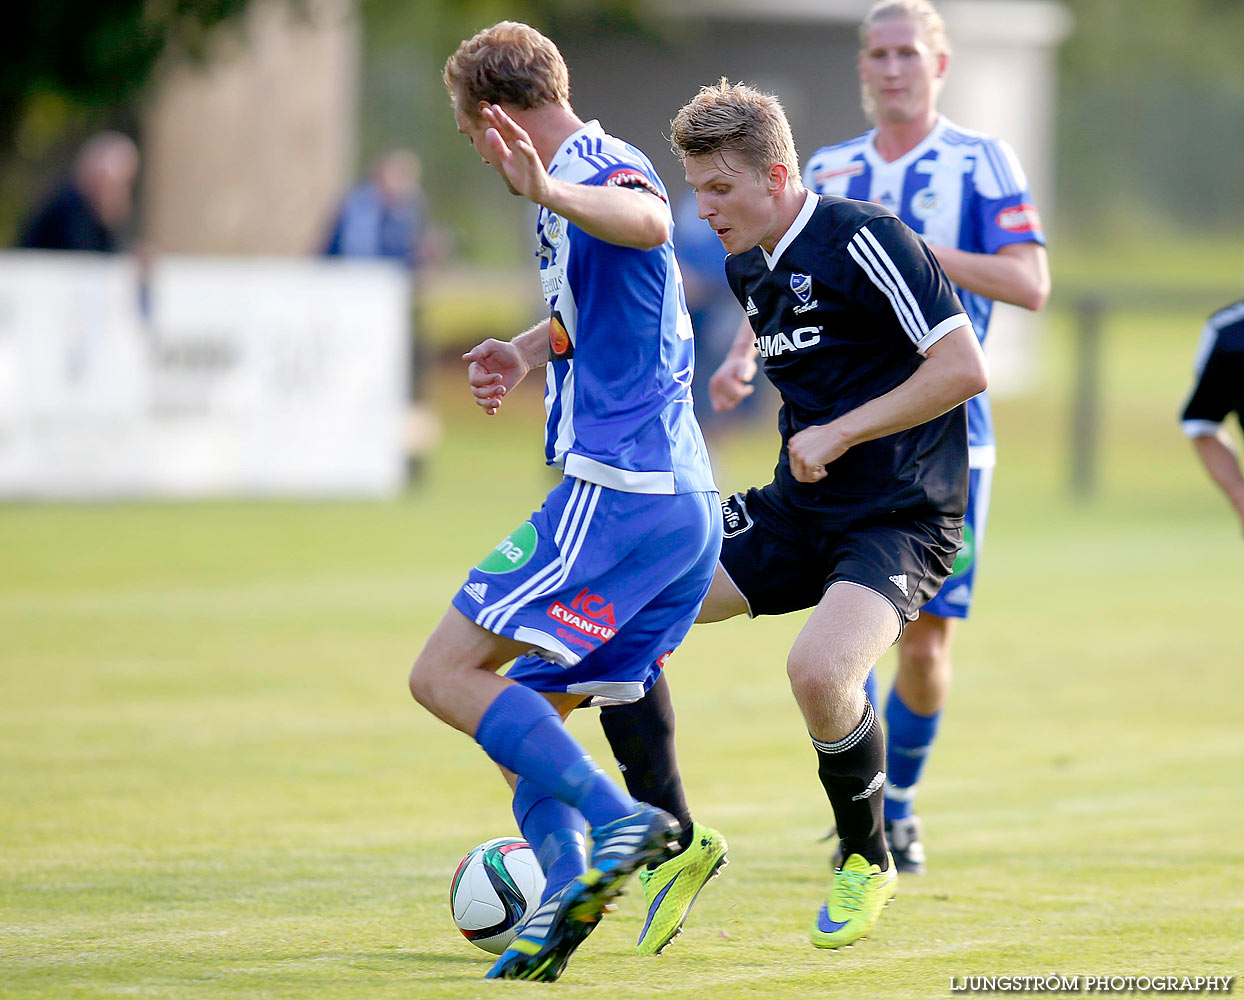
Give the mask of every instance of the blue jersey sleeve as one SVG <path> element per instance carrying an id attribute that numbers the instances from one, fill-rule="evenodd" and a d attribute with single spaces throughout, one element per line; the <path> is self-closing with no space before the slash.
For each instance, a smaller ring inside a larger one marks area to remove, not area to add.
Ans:
<path id="1" fill-rule="evenodd" d="M 1045 238 L 1037 211 L 1026 191 L 996 199 L 982 200 L 978 203 L 981 238 L 984 252 L 995 253 L 1004 246 L 1019 243 L 1031 242 L 1045 245 Z"/>
<path id="2" fill-rule="evenodd" d="M 1006 142 L 1000 139 L 988 139 L 982 145 L 982 154 L 974 175 L 977 224 L 983 252 L 993 253 L 1010 244 L 1032 242 L 1045 245 L 1045 238 L 1038 213 L 1029 191 L 1027 178 L 1014 152 Z"/>

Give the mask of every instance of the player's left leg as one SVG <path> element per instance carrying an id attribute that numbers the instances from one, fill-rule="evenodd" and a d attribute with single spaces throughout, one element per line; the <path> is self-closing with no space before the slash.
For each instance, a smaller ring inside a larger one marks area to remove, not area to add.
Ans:
<path id="1" fill-rule="evenodd" d="M 518 828 L 535 853 L 545 878 L 545 885 L 539 902 L 544 903 L 587 869 L 586 824 L 583 815 L 572 807 L 549 795 L 533 783 L 501 769 L 513 793 L 512 808 Z M 561 692 L 550 692 L 545 695 L 564 721 L 572 710 L 584 701 L 584 696 L 574 696 Z"/>
<path id="2" fill-rule="evenodd" d="M 650 863 L 639 875 L 648 911 L 635 948 L 640 955 L 659 955 L 680 932 L 703 887 L 726 865 L 727 842 L 720 832 L 691 820 L 684 793 L 674 743 L 674 711 L 663 669 L 639 701 L 601 709 L 601 721 L 631 794 L 674 815 L 680 823 L 679 841 L 671 844 L 667 855 Z M 620 645 L 614 656 L 652 658 L 660 667 L 681 642 L 704 602 L 723 585 L 732 587 L 718 565 L 716 545 L 709 545 L 699 563 L 655 597 L 629 625 L 625 636 L 619 635 L 595 655 L 605 655 L 616 642 Z"/>
<path id="3" fill-rule="evenodd" d="M 659 515 L 637 518 L 647 531 L 645 542 L 587 588 L 576 585 L 548 607 L 553 621 L 560 623 L 558 635 L 572 643 L 575 629 L 602 639 L 575 664 L 555 664 L 542 657 L 521 657 L 508 674 L 539 689 L 564 688 L 566 694 L 610 701 L 639 697 L 650 688 L 670 654 L 681 643 L 710 584 L 719 552 L 720 524 L 715 494 L 688 494 L 658 500 L 620 501 L 626 506 L 654 507 Z M 603 825 L 592 823 L 592 852 L 589 868 L 544 903 L 528 921 L 490 974 L 511 977 L 512 970 L 540 969 L 562 957 L 543 946 L 544 938 L 554 938 L 567 921 L 596 921 L 629 873 L 663 853 L 677 830 L 668 814 L 646 803 L 633 814 Z M 530 956 L 519 954 L 526 947 L 542 946 Z"/>
<path id="4" fill-rule="evenodd" d="M 951 644 L 957 619 L 925 613 L 907 627 L 898 649 L 899 666 L 885 709 L 888 744 L 884 810 L 887 838 L 898 871 L 921 875 L 925 870 L 925 857 L 920 822 L 913 810 L 917 787 L 935 738 L 942 711 L 948 697 L 951 678 Z"/>
<path id="5" fill-rule="evenodd" d="M 520 642 L 488 632 L 451 607 L 433 633 L 411 670 L 410 687 L 415 698 L 442 720 L 471 735 L 494 761 L 545 793 L 582 813 L 599 837 L 592 858 L 593 867 L 536 910 L 487 976 L 491 978 L 557 979 L 571 955 L 599 919 L 613 883 L 663 851 L 676 832 L 674 821 L 659 809 L 636 802 L 610 779 L 567 731 L 557 710 L 539 693 L 494 673 L 519 651 Z M 603 837 L 625 831 L 625 843 L 607 857 L 598 857 Z"/>
<path id="6" fill-rule="evenodd" d="M 519 641 L 491 633 L 466 619 L 456 608 L 449 608 L 412 667 L 409 686 L 416 700 L 443 721 L 474 738 L 496 763 L 580 811 L 592 825 L 604 825 L 632 813 L 637 803 L 601 770 L 566 729 L 557 710 L 539 693 L 496 674 L 500 666 L 526 648 Z"/>
<path id="7" fill-rule="evenodd" d="M 983 544 L 988 515 L 992 475 L 992 468 L 978 468 L 970 470 L 968 503 L 962 545 L 952 565 L 950 575 L 922 609 L 920 617 L 908 626 L 898 646 L 898 669 L 885 708 L 888 752 L 884 810 L 888 843 L 899 872 L 922 874 L 926 863 L 921 824 L 913 809 L 917 788 L 932 749 L 950 689 L 952 644 L 958 621 L 967 617 L 971 607 L 979 555 Z"/>

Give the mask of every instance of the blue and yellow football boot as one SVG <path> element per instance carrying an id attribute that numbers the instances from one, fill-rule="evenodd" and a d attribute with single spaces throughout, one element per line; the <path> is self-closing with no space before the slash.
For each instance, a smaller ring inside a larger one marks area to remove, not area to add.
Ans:
<path id="1" fill-rule="evenodd" d="M 812 944 L 820 948 L 836 948 L 852 944 L 869 933 L 879 919 L 881 912 L 894 896 L 897 889 L 897 872 L 892 859 L 887 856 L 888 866 L 884 871 L 858 854 L 851 854 L 834 873 L 830 894 L 818 913 L 811 935 Z"/>
<path id="2" fill-rule="evenodd" d="M 647 916 L 636 946 L 637 953 L 643 955 L 658 955 L 681 931 L 688 914 L 702 889 L 727 863 L 726 853 L 729 845 L 717 830 L 698 824 L 693 825 L 693 839 L 691 844 L 679 854 L 654 868 L 641 871 L 639 875 L 647 906 Z"/>

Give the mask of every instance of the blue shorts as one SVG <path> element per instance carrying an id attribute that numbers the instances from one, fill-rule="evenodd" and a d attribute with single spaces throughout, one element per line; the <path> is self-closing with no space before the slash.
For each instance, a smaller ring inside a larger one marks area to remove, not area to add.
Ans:
<path id="1" fill-rule="evenodd" d="M 965 516 L 963 544 L 954 562 L 950 575 L 936 594 L 925 604 L 923 611 L 936 616 L 950 618 L 967 618 L 971 607 L 976 569 L 984 539 L 989 510 L 993 467 L 970 469 L 968 502 Z"/>
<path id="2" fill-rule="evenodd" d="M 530 644 L 532 650 L 512 663 L 506 676 L 537 691 L 578 693 L 591 696 L 596 704 L 638 700 L 656 680 L 668 656 L 684 639 L 709 589 L 719 556 L 722 526 L 718 494 L 711 492 L 659 495 L 622 492 L 568 477 L 550 493 L 542 507 L 501 542 L 473 570 L 451 604 L 467 618 L 489 631 Z"/>

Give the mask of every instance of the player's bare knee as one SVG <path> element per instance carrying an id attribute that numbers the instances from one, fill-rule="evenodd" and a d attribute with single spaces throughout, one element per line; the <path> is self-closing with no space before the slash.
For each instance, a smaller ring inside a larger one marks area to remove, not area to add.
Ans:
<path id="1" fill-rule="evenodd" d="M 451 665 L 425 647 L 413 663 L 409 676 L 409 687 L 412 695 L 417 702 L 435 713 L 443 692 L 450 682 Z"/>
<path id="2" fill-rule="evenodd" d="M 839 686 L 837 675 L 832 663 L 828 662 L 822 658 L 805 655 L 797 643 L 788 656 L 786 665 L 788 678 L 793 694 L 800 705 L 820 704 L 832 699 L 836 693 Z"/>
<path id="3" fill-rule="evenodd" d="M 949 657 L 950 647 L 947 638 L 938 633 L 925 633 L 911 636 L 910 641 L 906 635 L 900 648 L 900 669 L 910 677 L 931 680 L 949 674 Z"/>
<path id="4" fill-rule="evenodd" d="M 430 708 L 434 690 L 433 672 L 422 655 L 415 660 L 411 668 L 408 679 L 409 689 L 413 698 L 422 706 Z"/>

